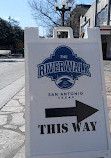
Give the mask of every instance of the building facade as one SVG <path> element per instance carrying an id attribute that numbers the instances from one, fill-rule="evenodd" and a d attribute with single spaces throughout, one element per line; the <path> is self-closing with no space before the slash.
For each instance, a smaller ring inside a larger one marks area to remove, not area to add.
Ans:
<path id="1" fill-rule="evenodd" d="M 80 29 L 80 17 L 84 15 L 90 7 L 92 5 L 88 5 L 80 4 L 81 5 L 76 5 L 76 6 L 73 10 L 70 15 L 70 26 L 73 30 L 73 32 L 74 38 L 78 38 L 79 37 Z"/>
<path id="2" fill-rule="evenodd" d="M 80 30 L 81 34 L 84 34 L 85 30 L 89 27 L 91 28 L 95 27 L 99 27 L 100 28 L 102 43 L 103 59 L 111 59 L 111 0 L 95 0 L 95 1 L 85 14 L 84 16 L 81 16 L 80 21 Z"/>

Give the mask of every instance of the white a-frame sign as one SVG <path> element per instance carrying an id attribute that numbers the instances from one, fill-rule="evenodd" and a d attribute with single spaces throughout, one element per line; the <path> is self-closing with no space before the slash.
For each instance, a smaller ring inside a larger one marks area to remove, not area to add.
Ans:
<path id="1" fill-rule="evenodd" d="M 63 28 L 59 28 L 54 30 L 54 38 L 51 39 L 39 38 L 38 32 L 38 28 L 26 28 L 25 33 L 25 45 L 26 67 L 26 137 L 26 158 L 111 158 L 110 145 L 111 140 L 110 138 L 106 104 L 105 90 L 103 72 L 102 58 L 102 54 L 100 38 L 100 33 L 98 28 L 88 30 L 88 37 L 85 39 L 73 39 L 71 29 L 69 28 L 65 28 L 64 32 L 68 32 L 68 38 L 57 38 L 57 30 L 62 31 Z"/>

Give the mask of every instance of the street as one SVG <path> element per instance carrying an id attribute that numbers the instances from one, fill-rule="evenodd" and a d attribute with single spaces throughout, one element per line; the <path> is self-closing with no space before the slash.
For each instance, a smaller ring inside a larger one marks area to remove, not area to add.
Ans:
<path id="1" fill-rule="evenodd" d="M 24 59 L 0 59 L 0 97 L 1 95 L 0 102 L 0 109 L 17 93 L 23 86 L 25 84 L 24 71 Z"/>
<path id="2" fill-rule="evenodd" d="M 0 59 L 0 90 L 4 88 L 21 77 L 24 76 L 24 59 L 19 60 L 15 59 L 11 60 L 13 59 L 10 59 L 6 60 Z"/>
<path id="3" fill-rule="evenodd" d="M 24 126 L 22 128 L 22 125 L 24 125 L 24 106 L 26 104 L 21 102 L 23 102 L 21 97 L 16 95 L 16 97 L 14 101 L 10 100 L 14 95 L 24 87 L 24 59 L 0 59 L 0 99 L 0 109 L 1 107 L 0 116 L 0 143 L 0 158 L 4 157 L 5 158 L 12 158 L 16 153 L 22 147 L 24 143 Z M 5 113 L 3 112 L 4 108 L 6 108 L 5 111 Z M 19 108 L 19 102 L 21 105 Z M 6 106 L 3 108 L 4 104 Z M 8 102 L 9 104 L 5 104 Z M 8 113 L 7 114 L 7 115 L 4 114 Z M 6 124 L 5 125 L 5 126 L 2 125 Z M 5 150 L 2 149 L 4 148 Z M 2 156 L 1 154 L 2 152 Z"/>

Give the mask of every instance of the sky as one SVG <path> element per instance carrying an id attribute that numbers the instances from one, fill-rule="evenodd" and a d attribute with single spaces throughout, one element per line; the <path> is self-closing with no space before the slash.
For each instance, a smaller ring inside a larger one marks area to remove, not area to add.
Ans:
<path id="1" fill-rule="evenodd" d="M 20 26 L 24 29 L 26 27 L 37 27 L 37 24 L 33 17 L 31 9 L 28 4 L 27 1 L 28 0 L 0 0 L 0 18 L 2 18 L 6 20 L 8 20 L 9 15 L 12 19 L 13 18 L 19 22 Z M 95 1 L 93 0 L 77 0 L 77 3 L 82 3 L 91 4 Z M 44 31 L 41 27 L 40 32 L 40 34 L 44 34 Z"/>
<path id="2" fill-rule="evenodd" d="M 25 27 L 37 26 L 36 22 L 34 20 L 32 15 L 31 14 L 31 9 L 28 4 L 27 1 L 28 0 L 0 0 L 0 17 L 6 20 L 7 20 L 9 16 L 10 16 L 16 20 L 20 22 L 20 25 L 23 29 Z"/>

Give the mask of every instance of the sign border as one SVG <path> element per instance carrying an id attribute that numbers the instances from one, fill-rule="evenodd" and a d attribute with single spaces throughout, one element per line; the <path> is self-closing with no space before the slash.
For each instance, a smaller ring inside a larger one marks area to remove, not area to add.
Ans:
<path id="1" fill-rule="evenodd" d="M 53 158 L 75 158 L 79 157 L 80 158 L 96 158 L 94 157 L 101 158 L 110 158 L 111 156 L 111 139 L 109 131 L 109 126 L 108 122 L 109 122 L 107 114 L 108 114 L 108 111 L 106 106 L 107 104 L 105 86 L 104 75 L 103 75 L 104 73 L 102 57 L 102 50 L 101 45 L 100 32 L 99 28 L 89 29 L 87 31 L 87 35 L 89 35 L 85 37 L 88 39 L 73 39 L 71 38 L 70 40 L 68 39 L 59 39 L 56 38 L 44 40 L 45 39 L 39 39 L 39 35 L 38 28 L 33 27 L 29 28 L 25 28 L 25 82 L 26 80 L 25 89 L 25 104 L 26 110 L 25 114 L 26 120 L 26 137 L 25 150 L 25 154 L 26 158 L 52 158 L 53 155 Z M 99 54 L 100 58 L 101 74 L 101 81 L 102 93 L 104 104 L 104 114 L 105 118 L 106 130 L 108 145 L 109 149 L 105 151 L 97 151 L 91 152 L 93 151 L 87 152 L 77 152 L 69 153 L 53 154 L 45 155 L 31 156 L 30 153 L 30 102 L 31 98 L 30 95 L 29 78 L 29 74 L 28 59 L 29 61 L 28 52 L 28 44 L 33 42 L 36 43 L 61 43 L 59 42 L 66 44 L 74 43 L 74 42 L 78 44 L 82 42 L 83 43 L 98 43 L 100 52 Z M 96 35 L 96 39 L 95 37 Z"/>

